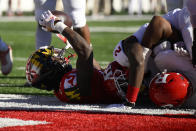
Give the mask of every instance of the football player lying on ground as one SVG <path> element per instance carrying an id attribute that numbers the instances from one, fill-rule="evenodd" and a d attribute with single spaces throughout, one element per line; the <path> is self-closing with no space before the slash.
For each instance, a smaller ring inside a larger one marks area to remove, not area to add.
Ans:
<path id="1" fill-rule="evenodd" d="M 121 93 L 123 90 L 118 91 L 120 95 L 126 102 L 124 102 L 130 106 L 134 106 L 139 90 L 140 85 L 143 78 L 144 70 L 144 64 L 148 59 L 149 54 L 151 54 L 150 49 L 161 41 L 167 40 L 174 43 L 183 39 L 179 32 L 176 28 L 180 28 L 178 26 L 175 28 L 165 19 L 162 17 L 156 16 L 151 20 L 150 25 L 146 24 L 140 28 L 135 34 L 120 42 L 117 46 L 114 52 L 114 55 L 116 59 L 115 65 L 118 61 L 122 65 L 129 68 L 129 79 L 127 88 L 128 88 L 125 94 Z M 77 66 L 76 64 L 77 72 L 77 87 L 80 92 L 80 96 L 84 96 L 84 99 L 87 96 L 93 96 L 91 90 L 91 84 L 93 78 L 91 77 L 95 72 L 93 67 L 92 58 L 92 49 L 85 44 L 85 40 L 81 38 L 78 34 L 74 32 L 65 25 L 60 21 L 53 16 L 50 12 L 46 12 L 40 21 L 41 25 L 46 27 L 50 31 L 54 30 L 62 33 L 66 37 L 67 37 L 74 49 L 78 55 Z M 107 76 L 110 76 L 110 72 L 108 73 L 106 68 L 103 79 L 104 77 L 107 81 Z M 117 56 L 121 56 L 124 61 L 120 61 Z M 178 12 L 183 12 L 183 10 L 177 10 L 178 14 L 182 14 Z M 102 80 L 98 83 L 104 83 Z M 79 81 L 84 79 L 87 81 Z M 113 89 L 116 90 L 115 85 Z M 136 86 L 130 86 L 134 84 Z M 106 90 L 108 88 L 103 88 Z M 128 67 L 131 66 L 131 68 Z M 125 67 L 120 67 L 123 68 Z M 106 94 L 108 93 L 103 93 Z M 145 58 L 145 62 L 144 61 Z"/>
<path id="2" fill-rule="evenodd" d="M 54 32 L 58 32 L 67 38 L 72 46 L 78 57 L 77 59 L 76 68 L 77 70 L 71 68 L 71 67 L 64 59 L 60 59 L 53 54 L 56 50 L 51 47 L 40 49 L 35 52 L 29 59 L 27 63 L 26 73 L 27 81 L 34 86 L 40 89 L 50 90 L 54 90 L 57 97 L 61 100 L 65 102 L 78 103 L 116 103 L 129 102 L 122 98 L 118 94 L 118 90 L 115 85 L 122 83 L 121 87 L 127 88 L 126 70 L 120 66 L 117 62 L 111 62 L 105 70 L 101 70 L 101 68 L 93 63 L 93 52 L 92 47 L 88 44 L 86 40 L 77 33 L 68 27 L 57 18 L 48 11 L 43 14 L 41 19 L 39 23 L 49 31 Z"/>
<path id="3" fill-rule="evenodd" d="M 58 49 L 51 47 L 46 47 L 38 49 L 37 51 L 32 54 L 27 63 L 26 70 L 27 81 L 31 84 L 37 88 L 46 90 L 51 91 L 49 90 L 54 90 L 55 95 L 63 102 L 74 103 L 121 103 L 123 102 L 120 96 L 118 96 L 118 90 L 115 86 L 122 83 L 121 88 L 126 88 L 127 84 L 125 71 L 120 65 L 115 62 L 110 63 L 108 67 L 104 70 L 96 69 L 93 65 L 92 56 L 86 60 L 85 54 L 78 52 L 78 58 L 76 66 L 77 70 L 72 68 L 71 64 L 67 64 L 67 61 L 62 56 L 62 58 L 56 55 L 56 52 L 62 52 Z M 83 90 L 90 93 L 90 95 L 83 95 Z M 83 67 L 86 72 L 83 74 L 80 74 Z M 87 90 L 81 86 L 89 86 Z M 78 60 L 83 59 L 87 61 L 80 61 Z M 80 75 L 84 75 L 82 76 L 78 78 Z"/>

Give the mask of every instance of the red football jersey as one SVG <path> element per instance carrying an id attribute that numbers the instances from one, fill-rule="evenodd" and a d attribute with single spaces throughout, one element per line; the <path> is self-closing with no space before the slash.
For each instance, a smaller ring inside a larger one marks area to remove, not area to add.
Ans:
<path id="1" fill-rule="evenodd" d="M 119 73 L 119 72 L 124 73 L 126 70 L 120 66 L 117 62 L 111 62 L 105 70 L 100 70 L 94 69 L 94 72 L 93 77 L 91 83 L 92 83 L 91 87 L 92 91 L 91 96 L 85 97 L 80 96 L 79 88 L 77 86 L 77 82 L 76 77 L 77 79 L 76 70 L 73 70 L 68 73 L 65 74 L 61 81 L 59 90 L 57 91 L 55 91 L 55 96 L 56 94 L 57 98 L 61 100 L 61 101 L 73 103 L 117 103 L 121 102 L 121 97 L 119 97 L 118 92 L 116 86 L 115 77 L 118 77 Z"/>

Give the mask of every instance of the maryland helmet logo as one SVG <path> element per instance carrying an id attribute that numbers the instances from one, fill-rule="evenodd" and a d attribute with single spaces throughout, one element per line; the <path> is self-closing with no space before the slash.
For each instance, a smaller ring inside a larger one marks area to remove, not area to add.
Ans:
<path id="1" fill-rule="evenodd" d="M 29 58 L 26 65 L 26 78 L 28 83 L 31 84 L 32 84 L 32 83 L 40 74 L 40 70 L 43 68 L 44 64 L 47 64 L 47 62 L 51 57 L 52 56 L 54 55 L 54 48 L 52 47 L 46 47 L 48 48 L 43 48 L 39 49 L 32 54 Z"/>

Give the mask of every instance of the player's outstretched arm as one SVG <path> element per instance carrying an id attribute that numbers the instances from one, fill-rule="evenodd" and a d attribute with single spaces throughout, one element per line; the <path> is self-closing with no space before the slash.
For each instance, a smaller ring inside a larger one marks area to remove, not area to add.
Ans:
<path id="1" fill-rule="evenodd" d="M 43 13 L 40 19 L 39 24 L 44 27 L 47 31 L 55 32 L 59 32 L 60 33 L 67 38 L 70 43 L 75 51 L 77 53 L 78 57 L 76 65 L 77 71 L 77 83 L 79 87 L 80 95 L 83 96 L 90 96 L 91 94 L 91 80 L 93 76 L 93 53 L 92 49 L 85 39 L 76 32 L 71 29 L 49 11 Z"/>
<path id="2" fill-rule="evenodd" d="M 85 39 L 76 32 L 71 29 L 66 25 L 57 17 L 53 15 L 50 11 L 46 11 L 48 12 L 44 12 L 41 16 L 39 23 L 45 31 L 54 32 L 58 32 L 60 33 L 67 38 L 70 43 L 75 51 L 77 53 L 78 57 L 83 57 L 83 59 L 88 59 L 88 58 L 92 52 L 92 50 L 91 48 Z"/>

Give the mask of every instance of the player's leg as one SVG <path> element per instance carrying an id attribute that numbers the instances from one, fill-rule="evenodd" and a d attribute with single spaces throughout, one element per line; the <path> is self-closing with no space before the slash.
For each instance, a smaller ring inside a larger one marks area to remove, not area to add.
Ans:
<path id="1" fill-rule="evenodd" d="M 7 16 L 13 16 L 14 14 L 12 10 L 12 0 L 8 0 L 8 5 Z"/>
<path id="2" fill-rule="evenodd" d="M 85 13 L 86 9 L 86 0 L 63 0 L 63 4 L 65 13 L 67 13 L 72 18 L 73 24 L 73 29 L 86 39 L 89 44 L 90 44 L 90 35 L 88 25 L 86 23 L 86 17 Z"/>
<path id="3" fill-rule="evenodd" d="M 35 17 L 36 21 L 38 21 L 40 17 L 40 15 L 45 11 L 50 10 L 52 10 L 50 11 L 55 10 L 56 4 L 56 0 L 34 0 L 35 6 Z M 40 24 L 37 24 L 36 37 L 36 49 L 37 49 L 43 46 L 47 46 L 50 45 L 51 41 L 51 33 L 44 31 L 43 31 L 39 25 Z"/>
<path id="4" fill-rule="evenodd" d="M 135 102 L 136 102 L 140 87 L 143 79 L 144 71 L 144 62 L 143 51 L 144 49 L 141 44 L 140 44 L 135 36 L 131 36 L 127 38 L 123 41 L 122 47 L 123 45 L 123 49 L 128 59 L 129 63 L 129 70 L 128 87 L 127 91 L 126 96 L 131 105 L 129 106 L 134 106 Z"/>
<path id="5" fill-rule="evenodd" d="M 11 46 L 9 46 L 4 42 L 0 39 L 0 55 L 1 69 L 2 74 L 6 75 L 10 73 L 12 69 L 13 60 L 12 57 L 12 50 Z"/>
<path id="6" fill-rule="evenodd" d="M 86 9 L 86 0 L 63 0 L 63 4 L 65 13 L 67 13 L 71 18 L 73 23 L 73 27 L 74 31 L 75 31 L 81 35 L 88 43 L 89 45 L 91 44 L 90 35 L 89 29 L 87 24 L 86 21 L 86 17 L 85 13 Z M 95 68 L 97 69 L 101 69 L 101 68 L 97 61 L 94 58 L 93 63 Z"/>

